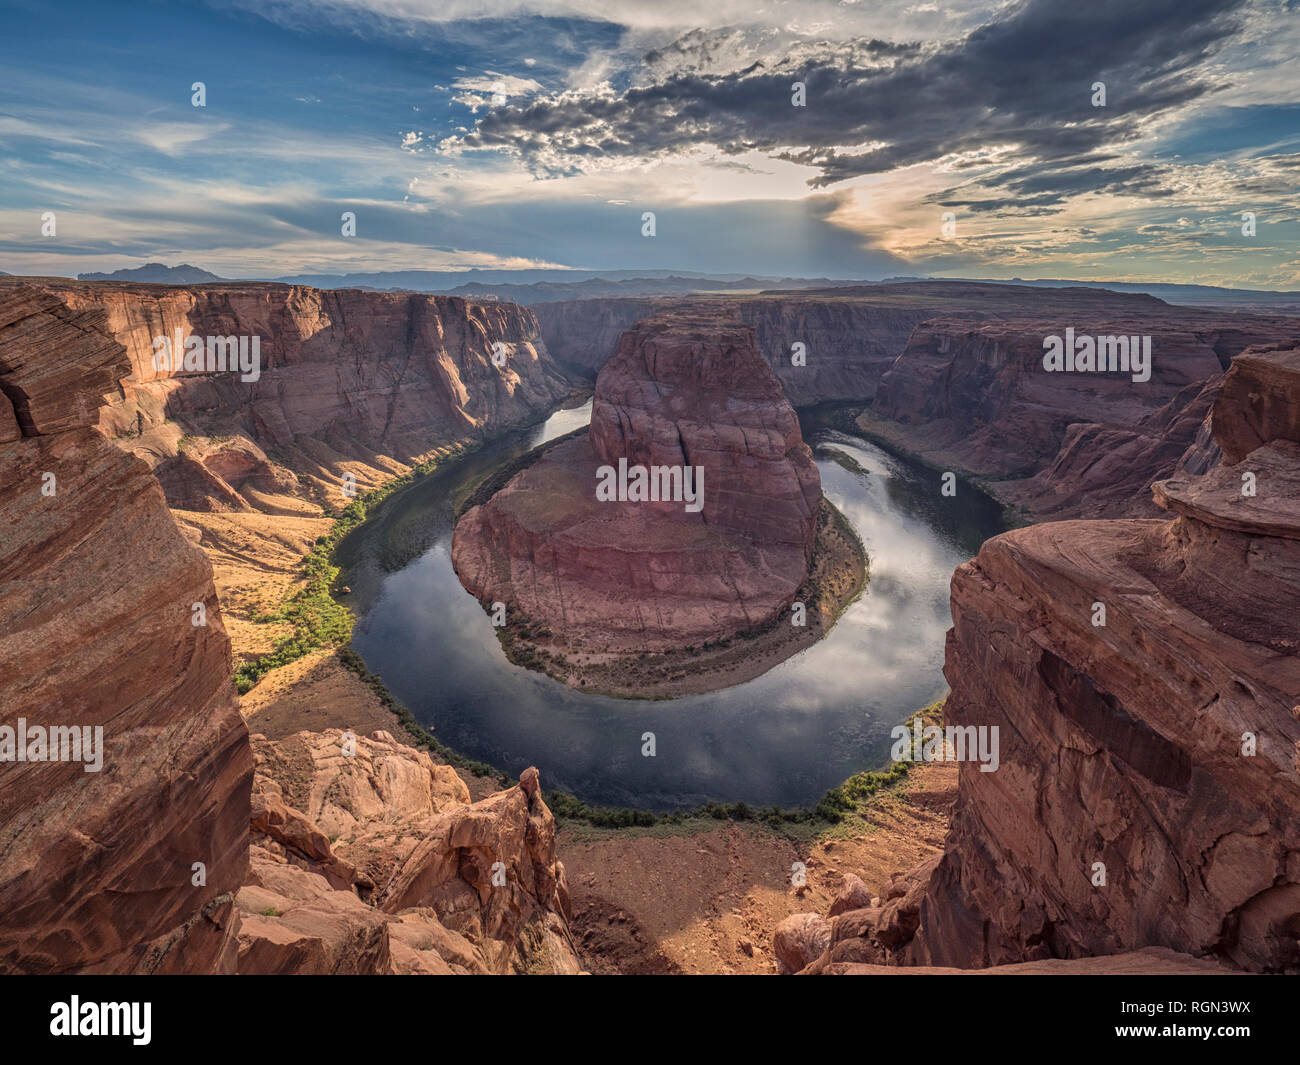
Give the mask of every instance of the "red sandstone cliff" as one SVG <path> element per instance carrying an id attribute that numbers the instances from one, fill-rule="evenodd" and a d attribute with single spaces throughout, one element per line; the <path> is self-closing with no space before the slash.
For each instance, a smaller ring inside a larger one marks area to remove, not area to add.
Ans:
<path id="1" fill-rule="evenodd" d="M 499 601 L 548 627 L 566 647 L 620 651 L 661 650 L 702 643 L 765 623 L 787 607 L 808 571 L 820 502 L 820 478 L 779 384 L 758 354 L 752 329 L 716 316 L 680 313 L 646 321 L 625 334 L 597 380 L 590 435 L 558 444 L 484 505 L 467 511 L 456 528 L 452 557 L 464 585 L 483 602 Z M 617 464 L 621 457 L 630 464 L 703 467 L 703 511 L 692 513 L 680 502 L 609 502 L 596 499 L 597 467 Z"/>
<path id="2" fill-rule="evenodd" d="M 535 305 L 542 335 L 555 358 L 576 373 L 594 377 L 623 331 L 654 311 L 724 309 L 755 329 L 758 346 L 794 406 L 853 400 L 873 401 L 863 427 L 932 462 L 994 480 L 995 493 L 1040 519 L 1154 514 L 1148 486 L 1178 469 L 1202 469 L 1217 460 L 1204 421 L 1228 360 L 1250 344 L 1282 342 L 1297 335 L 1296 319 L 1172 306 L 1150 296 L 1071 287 L 1054 289 L 937 280 L 832 290 L 668 299 L 594 299 Z M 1154 336 L 1153 380 L 1140 386 L 1119 375 L 1043 374 L 1041 367 L 1043 336 L 1071 327 L 1100 335 L 1135 333 Z M 806 365 L 792 364 L 791 346 L 805 344 Z"/>
<path id="3" fill-rule="evenodd" d="M 1037 518 L 1143 515 L 1156 512 L 1150 501 L 1149 484 L 1182 468 L 1195 468 L 1208 442 L 1202 428 L 1228 360 L 1249 345 L 1292 339 L 1300 329 L 1295 319 L 1237 315 L 1171 307 L 1153 299 L 1092 291 L 1086 298 L 975 322 L 965 315 L 932 319 L 916 329 L 881 383 L 864 424 L 930 461 L 994 480 L 993 490 L 1005 501 L 1022 505 Z M 1151 380 L 1137 383 L 1126 373 L 1048 372 L 1043 369 L 1044 337 L 1063 334 L 1068 325 L 1080 336 L 1151 336 Z"/>
<path id="4" fill-rule="evenodd" d="M 513 305 L 434 296 L 317 289 L 268 283 L 173 286 L 0 278 L 0 337 L 20 361 L 12 382 L 38 404 L 45 388 L 59 393 L 70 385 L 59 370 L 75 360 L 62 351 L 72 335 L 79 347 L 121 351 L 126 370 L 76 382 L 83 410 L 100 407 L 99 426 L 125 449 L 140 455 L 155 468 L 173 506 L 191 510 L 276 510 L 275 494 L 309 496 L 326 489 L 336 501 L 341 464 L 349 460 L 375 471 L 358 479 L 377 482 L 448 443 L 472 440 L 539 416 L 567 392 L 567 386 L 550 361 L 530 311 Z M 244 381 L 239 374 L 155 369 L 154 337 L 260 336 L 260 377 Z"/>
<path id="5" fill-rule="evenodd" d="M 1070 521 L 1039 525 L 995 538 L 955 573 L 945 674 L 952 688 L 944 719 L 954 725 L 1000 728 L 1000 768 L 985 774 L 976 763 L 962 763 L 956 812 L 943 856 L 914 871 L 872 908 L 841 914 L 825 932 L 818 964 L 880 962 L 977 968 L 1027 960 L 1112 954 L 1152 946 L 1218 959 L 1251 971 L 1300 971 L 1300 522 L 1300 348 L 1249 351 L 1232 362 L 1211 416 L 1225 464 L 1200 477 L 1182 474 L 1155 485 L 1155 498 L 1174 520 Z M 1105 625 L 1094 625 L 1098 603 L 1106 605 Z"/>
<path id="6" fill-rule="evenodd" d="M 796 406 L 839 400 L 869 400 L 874 396 L 877 384 L 902 349 L 913 328 L 946 306 L 944 298 L 889 300 L 878 295 L 870 299 L 854 298 L 852 294 L 823 296 L 791 293 L 750 297 L 717 297 L 706 299 L 597 299 L 533 305 L 547 348 L 564 367 L 577 375 L 593 378 L 615 351 L 620 336 L 637 322 L 658 313 L 723 311 L 754 328 L 758 349 L 780 381 L 788 399 Z M 804 345 L 804 364 L 798 367 L 791 361 L 795 343 Z"/>
<path id="7" fill-rule="evenodd" d="M 252 802 L 253 758 L 231 680 L 230 647 L 208 560 L 182 534 L 145 456 L 165 480 L 182 459 L 174 417 L 191 429 L 242 433 L 240 445 L 207 451 L 202 472 L 173 478 L 186 504 L 206 509 L 266 507 L 265 487 L 304 492 L 294 472 L 268 464 L 254 438 L 273 443 L 308 476 L 344 454 L 361 454 L 391 475 L 402 463 L 366 449 L 381 446 L 409 458 L 448 440 L 437 433 L 478 435 L 529 418 L 560 392 L 526 317 L 515 308 L 250 285 L 186 288 L 0 281 L 0 662 L 0 727 L 102 726 L 103 770 L 87 773 L 82 762 L 0 760 L 0 972 L 576 972 L 568 936 L 563 871 L 554 854 L 554 824 L 533 775 L 475 804 L 455 773 L 383 734 L 359 741 L 356 758 L 338 758 L 338 734 L 302 733 L 278 746 L 265 744 Z M 208 373 L 152 380 L 150 335 L 181 322 L 187 331 L 264 332 L 262 377 L 255 385 Z M 507 367 L 490 364 L 493 343 L 505 344 Z"/>
<path id="8" fill-rule="evenodd" d="M 277 742 L 253 736 L 258 762 L 252 809 L 253 841 L 251 871 L 237 899 L 241 914 L 239 973 L 574 974 L 579 968 L 568 927 L 569 903 L 563 865 L 555 857 L 555 821 L 542 799 L 536 769 L 526 770 L 518 785 L 471 804 L 468 789 L 454 770 L 378 731 L 366 739 L 331 730 L 321 733 L 302 732 Z"/>
<path id="9" fill-rule="evenodd" d="M 247 868 L 248 802 L 253 764 L 231 681 L 230 651 L 207 560 L 178 530 L 147 464 L 118 450 L 90 425 L 97 413 L 98 395 L 128 371 L 117 347 L 73 317 L 48 330 L 32 327 L 0 337 L 0 389 L 7 398 L 0 463 L 0 703 L 0 725 L 103 727 L 103 765 L 99 772 L 86 772 L 83 762 L 0 762 L 0 969 L 11 972 L 233 972 L 238 922 L 232 901 Z M 203 604 L 205 625 L 194 625 L 194 604 Z"/>

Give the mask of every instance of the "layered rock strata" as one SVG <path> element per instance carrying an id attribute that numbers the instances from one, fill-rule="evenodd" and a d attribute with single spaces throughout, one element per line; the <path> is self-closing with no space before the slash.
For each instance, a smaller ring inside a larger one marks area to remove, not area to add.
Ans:
<path id="1" fill-rule="evenodd" d="M 593 379 L 615 350 L 619 336 L 641 319 L 663 312 L 720 310 L 753 327 L 760 350 L 795 407 L 827 402 L 870 401 L 882 390 L 877 416 L 887 419 L 894 410 L 907 423 L 947 421 L 951 407 L 969 403 L 972 416 L 987 409 L 996 372 L 986 353 L 973 364 L 983 369 L 983 381 L 971 379 L 971 353 L 962 353 L 957 346 L 974 337 L 1000 336 L 1012 344 L 1025 329 L 1025 339 L 1039 345 L 1044 334 L 1097 321 L 1102 335 L 1119 331 L 1119 323 L 1140 321 L 1184 344 L 1189 340 L 1211 351 L 1211 363 L 1196 365 L 1198 383 L 1226 368 L 1227 359 L 1248 345 L 1288 337 L 1296 320 L 1276 315 L 1230 313 L 1170 305 L 1147 295 L 1068 287 L 1055 289 L 974 282 L 923 281 L 820 290 L 774 291 L 753 295 L 573 300 L 532 305 L 549 352 L 570 372 Z M 929 362 L 927 347 L 939 334 L 946 335 L 951 374 L 945 361 Z M 805 347 L 802 365 L 793 358 L 795 343 Z M 1159 402 L 1140 411 L 1145 416 L 1172 396 L 1167 392 Z M 1099 407 L 1097 422 L 1106 422 L 1110 415 Z M 1056 452 L 1055 446 L 1039 459 L 1046 463 Z M 1167 350 L 1170 357 L 1192 349 Z M 981 323 L 987 323 L 994 332 L 982 332 Z M 896 369 L 886 388 L 885 375 Z"/>
<path id="2" fill-rule="evenodd" d="M 1150 502 L 1149 484 L 1180 469 L 1199 472 L 1215 460 L 1206 419 L 1229 360 L 1249 345 L 1281 342 L 1297 335 L 1296 319 L 1226 314 L 1170 307 L 1152 298 L 1093 292 L 1091 301 L 974 321 L 964 314 L 933 318 L 916 329 L 882 381 L 862 426 L 935 464 L 976 474 L 1003 500 L 1021 506 L 1036 518 L 1139 516 L 1158 513 Z M 1132 372 L 1050 371 L 1044 368 L 1044 339 L 1063 335 L 1068 325 L 1076 336 L 1150 338 L 1149 380 L 1135 380 Z"/>
<path id="3" fill-rule="evenodd" d="M 963 762 L 956 811 L 944 855 L 900 880 L 875 911 L 837 917 L 853 930 L 832 936 L 824 960 L 979 968 L 1039 959 L 1089 957 L 1157 946 L 1259 972 L 1300 971 L 1300 516 L 1300 348 L 1253 350 L 1233 361 L 1210 416 L 1225 463 L 1198 477 L 1183 473 L 1155 485 L 1155 498 L 1173 520 L 1069 521 L 1034 526 L 995 538 L 955 573 L 945 674 L 952 688 L 944 719 L 957 727 L 999 728 L 1000 766 L 994 773 Z"/>
<path id="4" fill-rule="evenodd" d="M 614 652 L 668 650 L 723 637 L 767 623 L 789 605 L 809 570 L 820 504 L 819 474 L 779 383 L 758 354 L 752 329 L 720 317 L 678 314 L 647 320 L 625 334 L 597 380 L 590 432 L 553 447 L 489 501 L 464 513 L 453 540 L 453 561 L 464 585 L 483 602 L 499 601 L 550 631 L 565 647 Z M 683 501 L 603 501 L 597 498 L 598 469 L 620 464 L 703 470 L 702 508 L 692 512 Z"/>
<path id="5" fill-rule="evenodd" d="M 1295 336 L 1296 319 L 1278 315 L 1234 313 L 1169 305 L 1151 296 L 1069 287 L 1058 289 L 937 281 L 738 296 L 644 299 L 596 299 L 540 304 L 533 308 L 549 348 L 571 374 L 592 377 L 610 356 L 619 335 L 641 318 L 660 311 L 723 309 L 754 328 L 759 349 L 795 406 L 852 401 L 871 402 L 860 427 L 938 466 L 979 476 L 998 497 L 1036 519 L 1155 515 L 1148 486 L 1176 471 L 1201 472 L 1218 459 L 1206 419 L 1228 360 L 1249 345 L 1275 343 Z M 1150 335 L 1153 343 L 1153 377 L 1143 384 L 1117 374 L 1042 373 L 1043 338 L 1068 327 L 1083 335 Z"/>
<path id="6" fill-rule="evenodd" d="M 543 416 L 568 389 L 540 341 L 532 313 L 513 305 L 407 294 L 320 290 L 279 284 L 150 285 L 0 277 L 0 348 L 6 361 L 9 396 L 0 404 L 0 438 L 17 432 L 18 421 L 40 432 L 57 430 L 71 412 L 150 465 L 190 541 L 199 544 L 212 561 L 236 660 L 241 663 L 268 652 L 286 630 L 257 623 L 292 593 L 302 557 L 352 499 L 424 462 Z M 258 361 L 248 374 L 237 358 L 242 337 L 250 365 L 256 339 Z M 207 362 L 210 338 L 215 362 Z"/>
<path id="7" fill-rule="evenodd" d="M 790 403 L 800 406 L 823 402 L 872 399 L 879 381 L 904 346 L 913 328 L 946 306 L 943 297 L 891 301 L 876 294 L 866 299 L 854 289 L 848 295 L 776 293 L 759 297 L 720 297 L 689 299 L 595 299 L 533 305 L 547 348 L 572 375 L 592 379 L 616 351 L 620 336 L 639 321 L 659 313 L 726 313 L 754 329 L 758 349 L 780 382 Z M 802 365 L 794 364 L 795 343 L 803 346 Z"/>
<path id="8" fill-rule="evenodd" d="M 180 534 L 148 465 L 113 446 L 94 427 L 98 393 L 127 371 L 117 347 L 72 321 L 62 343 L 42 330 L 0 334 L 0 389 L 7 398 L 0 465 L 0 729 L 13 730 L 0 740 L 0 969 L 11 972 L 229 972 L 234 970 L 238 921 L 232 901 L 247 868 L 248 802 L 253 764 L 231 681 L 230 650 L 207 559 Z M 24 762 L 16 760 L 23 730 L 27 738 Z M 46 749 L 37 746 L 36 729 L 45 730 Z"/>
<path id="9" fill-rule="evenodd" d="M 383 480 L 449 443 L 475 440 L 546 412 L 568 389 L 549 359 L 530 311 L 508 304 L 423 295 L 316 289 L 265 282 L 185 286 L 71 282 L 58 279 L 0 279 L 0 341 L 15 357 L 11 386 L 23 396 L 24 417 L 40 419 L 46 397 L 76 391 L 75 405 L 84 412 L 97 410 L 104 433 L 155 467 L 173 506 L 196 511 L 260 510 L 277 514 L 276 495 L 337 498 L 345 462 L 361 484 Z M 185 364 L 180 354 L 189 339 L 207 337 L 259 338 L 256 375 Z M 116 373 L 87 376 L 83 354 L 117 352 Z M 176 347 L 177 365 L 170 364 L 159 337 Z"/>
<path id="10" fill-rule="evenodd" d="M 231 680 L 231 649 L 209 562 L 180 529 L 159 480 L 187 491 L 174 499 L 218 517 L 283 515 L 277 508 L 311 493 L 310 478 L 267 463 L 254 435 L 304 457 L 328 438 L 349 454 L 366 455 L 366 447 L 428 448 L 431 432 L 485 432 L 528 417 L 552 398 L 553 376 L 514 308 L 381 299 L 371 322 L 361 293 L 324 294 L 278 286 L 233 286 L 222 290 L 0 282 L 0 667 L 0 972 L 141 972 L 573 972 L 563 868 L 554 856 L 554 824 L 532 771 L 518 785 L 474 804 L 457 774 L 380 732 L 343 757 L 339 733 L 301 733 L 280 745 L 261 744 L 258 776 Z M 176 324 L 175 315 L 205 330 L 262 329 L 285 345 L 264 344 L 261 382 L 275 387 L 247 394 L 222 373 L 149 377 L 147 336 Z M 167 449 L 173 415 L 251 435 L 203 452 L 202 475 L 173 477 L 185 448 Z M 549 384 L 533 393 L 517 384 L 531 363 Z M 402 463 L 372 454 L 377 476 L 391 476 Z M 506 372 L 490 363 L 495 343 L 508 350 Z M 278 416 L 291 436 L 259 436 Z M 280 516 L 270 534 L 283 539 L 293 523 Z M 254 538 L 243 547 L 254 558 L 268 548 Z M 497 374 L 470 386 L 483 364 Z"/>

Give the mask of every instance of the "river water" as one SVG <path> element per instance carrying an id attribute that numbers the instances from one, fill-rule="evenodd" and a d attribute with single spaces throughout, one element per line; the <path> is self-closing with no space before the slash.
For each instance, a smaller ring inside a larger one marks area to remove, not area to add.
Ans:
<path id="1" fill-rule="evenodd" d="M 947 691 L 941 672 L 949 616 L 948 587 L 953 568 L 971 557 L 985 538 L 1003 530 L 997 503 L 964 483 L 953 498 L 940 495 L 940 474 L 901 459 L 860 438 L 831 429 L 805 426 L 827 496 L 853 524 L 870 555 L 870 585 L 824 640 L 747 683 L 717 692 L 668 700 L 625 700 L 585 694 L 507 662 L 483 608 L 462 588 L 449 561 L 454 503 L 482 473 L 504 460 L 589 422 L 589 402 L 449 465 L 391 498 L 339 548 L 362 613 L 352 644 L 388 687 L 440 740 L 464 754 L 516 774 L 531 764 L 539 768 L 544 787 L 569 791 L 594 804 L 658 809 L 692 807 L 708 800 L 789 806 L 810 804 L 854 772 L 886 763 L 890 728 Z M 655 733 L 657 754 L 642 757 L 642 734 Z"/>

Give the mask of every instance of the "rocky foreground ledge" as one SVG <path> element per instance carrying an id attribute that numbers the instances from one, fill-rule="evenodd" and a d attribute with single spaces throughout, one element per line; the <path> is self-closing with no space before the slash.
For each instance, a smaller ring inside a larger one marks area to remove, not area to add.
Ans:
<path id="1" fill-rule="evenodd" d="M 945 674 L 953 691 L 943 711 L 950 725 L 1000 728 L 1001 766 L 995 773 L 962 763 L 956 811 L 944 854 L 899 877 L 881 899 L 857 898 L 829 920 L 808 913 L 783 922 L 777 941 L 790 970 L 841 972 L 876 964 L 983 968 L 1044 959 L 1077 959 L 1158 947 L 1255 972 L 1300 972 L 1300 500 L 1300 347 L 1249 350 L 1235 359 L 1213 408 L 1212 424 L 1225 464 L 1200 478 L 1180 476 L 1155 485 L 1155 501 L 1175 515 L 1174 520 L 1070 521 L 1033 526 L 995 538 L 955 573 Z"/>
<path id="2" fill-rule="evenodd" d="M 321 733 L 302 732 L 277 742 L 257 734 L 251 738 L 257 761 L 252 800 L 250 871 L 235 900 L 240 913 L 238 972 L 258 974 L 576 974 L 579 968 L 568 927 L 569 899 L 563 865 L 556 859 L 554 819 L 541 797 L 537 770 L 525 770 L 518 785 L 474 803 L 456 771 L 378 731 L 367 738 L 331 729 Z"/>
<path id="3" fill-rule="evenodd" d="M 657 660 L 648 672 L 629 665 L 629 659 L 687 653 L 694 690 L 725 686 L 763 671 L 815 639 L 862 586 L 863 557 L 851 530 L 823 501 L 818 470 L 780 384 L 759 353 L 751 328 L 718 314 L 678 313 L 648 319 L 627 332 L 597 378 L 590 431 L 552 447 L 488 501 L 465 512 L 454 533 L 452 558 L 463 585 L 485 605 L 504 604 L 508 639 L 527 642 L 526 662 L 541 662 L 567 683 L 628 694 L 666 693 L 675 680 L 685 680 L 687 661 Z M 698 500 L 679 492 L 668 498 L 605 498 L 599 486 L 637 471 L 669 471 L 701 489 Z M 770 634 L 796 601 L 806 603 L 808 626 L 785 625 L 758 650 L 748 645 L 743 670 L 731 641 Z M 701 661 L 698 652 L 715 652 L 720 662 Z"/>

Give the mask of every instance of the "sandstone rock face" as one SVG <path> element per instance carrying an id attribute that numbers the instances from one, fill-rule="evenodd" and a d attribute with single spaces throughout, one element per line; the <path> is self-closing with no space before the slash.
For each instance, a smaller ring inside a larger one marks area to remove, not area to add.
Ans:
<path id="1" fill-rule="evenodd" d="M 1250 971 L 1300 970 L 1300 629 L 1300 436 L 1294 421 L 1299 350 L 1254 351 L 1232 365 L 1215 405 L 1213 422 L 1226 464 L 1198 478 L 1183 474 L 1155 486 L 1156 501 L 1176 516 L 1170 521 L 1057 522 L 997 536 L 954 575 L 946 674 L 952 690 L 944 715 L 951 724 L 1000 727 L 1001 765 L 994 773 L 963 763 L 957 809 L 944 856 L 915 903 L 916 930 L 890 945 L 892 961 L 972 968 L 1043 958 L 1079 958 L 1155 946 L 1217 958 Z M 1097 602 L 1106 607 L 1105 625 L 1093 625 Z"/>
<path id="2" fill-rule="evenodd" d="M 897 357 L 914 327 L 946 306 L 943 295 L 900 297 L 895 300 L 854 298 L 855 289 L 841 295 L 777 294 L 757 298 L 669 299 L 594 299 L 533 305 L 547 349 L 569 371 L 592 379 L 615 352 L 620 336 L 639 321 L 658 313 L 703 313 L 721 308 L 754 330 L 758 349 L 780 381 L 788 399 L 796 406 L 836 400 L 871 400 L 881 377 Z M 805 346 L 806 365 L 792 365 L 792 344 Z M 892 292 L 901 286 L 879 286 Z"/>
<path id="3" fill-rule="evenodd" d="M 321 733 L 302 732 L 277 743 L 254 735 L 258 763 L 253 802 L 253 858 L 251 875 L 237 897 L 244 920 L 239 949 L 240 973 L 492 973 L 525 972 L 576 973 L 579 968 L 568 928 L 569 906 L 563 866 L 556 858 L 554 820 L 540 794 L 536 770 L 525 771 L 519 784 L 473 804 L 457 773 L 380 731 L 364 738 L 329 729 Z"/>
<path id="4" fill-rule="evenodd" d="M 0 341 L 17 361 L 9 375 L 21 400 L 18 417 L 45 426 L 47 396 L 69 396 L 75 380 L 75 406 L 82 416 L 98 408 L 101 429 L 156 468 L 174 506 L 197 510 L 268 510 L 258 494 L 303 484 L 300 493 L 337 488 L 341 464 L 353 460 L 389 476 L 446 443 L 473 440 L 541 415 L 563 397 L 568 387 L 549 359 L 530 311 L 508 304 L 409 294 L 391 294 L 258 283 L 176 286 L 0 279 Z M 155 337 L 260 337 L 260 371 L 256 380 L 243 380 L 241 374 L 155 365 Z M 95 353 L 116 353 L 126 363 L 111 374 Z M 184 447 L 187 438 L 216 439 L 220 446 Z M 96 377 L 77 369 L 92 362 L 102 366 Z"/>
<path id="5" fill-rule="evenodd" d="M 1029 479 L 995 486 L 996 493 L 1006 501 L 1022 505 L 1040 521 L 1079 517 L 1141 516 L 1158 513 L 1149 491 L 1153 479 L 1179 471 L 1202 473 L 1218 463 L 1221 455 L 1210 430 L 1211 411 L 1224 377 L 1216 373 L 1203 384 L 1194 383 L 1181 390 L 1160 409 L 1140 419 L 1131 429 L 1095 422 L 1074 422 L 1067 427 L 1060 448 L 1050 465 Z"/>
<path id="6" fill-rule="evenodd" d="M 820 402 L 873 399 L 884 376 L 904 352 L 914 331 L 934 319 L 946 331 L 998 322 L 1026 325 L 1038 336 L 1089 320 L 1114 321 L 1143 318 L 1207 344 L 1214 354 L 1214 373 L 1226 369 L 1226 360 L 1250 344 L 1288 336 L 1288 319 L 1279 316 L 1234 314 L 1167 305 L 1154 297 L 1072 287 L 1054 289 L 973 282 L 927 281 L 820 290 L 774 291 L 755 296 L 590 299 L 533 304 L 543 338 L 554 359 L 576 375 L 592 378 L 615 351 L 619 337 L 639 321 L 659 313 L 725 311 L 754 329 L 760 351 L 780 380 L 788 398 L 796 407 Z M 949 383 L 936 369 L 925 366 L 922 350 L 916 349 L 891 381 L 889 392 L 907 388 L 907 376 L 928 375 L 910 399 L 923 399 L 928 391 L 943 391 Z M 792 365 L 790 348 L 796 342 L 806 345 L 806 366 Z M 900 413 L 916 417 L 921 407 L 898 403 Z"/>
<path id="7" fill-rule="evenodd" d="M 897 361 L 882 378 L 870 411 L 871 428 L 935 462 L 1001 481 L 993 488 L 1002 499 L 1022 505 L 1039 518 L 1156 514 L 1147 492 L 1152 481 L 1173 474 L 1189 451 L 1204 450 L 1209 434 L 1201 431 L 1230 358 L 1249 345 L 1285 341 L 1297 336 L 1295 319 L 1237 315 L 1170 307 L 1155 299 L 1094 292 L 1087 299 L 1047 309 L 1047 314 L 998 314 L 979 322 L 964 314 L 930 319 L 913 332 Z M 1080 336 L 1151 336 L 1151 380 L 1139 383 L 1123 372 L 1047 372 L 1043 367 L 1044 337 L 1063 334 L 1068 325 Z"/>
<path id="8" fill-rule="evenodd" d="M 1297 335 L 1295 318 L 1173 307 L 1153 297 L 1071 287 L 1058 289 L 937 281 L 730 297 L 662 299 L 599 299 L 540 304 L 533 307 L 549 350 L 570 371 L 592 378 L 613 354 L 618 336 L 637 321 L 655 313 L 725 309 L 755 330 L 758 347 L 795 407 L 830 401 L 873 401 L 865 427 L 943 466 L 997 479 L 996 494 L 1040 519 L 1155 515 L 1149 484 L 1180 469 L 1201 473 L 1218 458 L 1206 421 L 1228 360 L 1249 345 L 1286 341 Z M 1069 327 L 1091 335 L 1152 335 L 1154 360 L 1153 380 L 1141 385 L 1119 375 L 1045 374 L 1041 368 L 1043 337 Z M 805 344 L 806 366 L 791 364 L 794 343 Z"/>
<path id="9" fill-rule="evenodd" d="M 0 384 L 25 435 L 0 444 L 0 677 L 0 727 L 76 727 L 102 730 L 102 767 L 88 773 L 85 748 L 81 760 L 0 762 L 0 970 L 11 972 L 233 972 L 238 921 L 232 902 L 247 867 L 248 799 L 253 764 L 231 681 L 230 653 L 208 562 L 179 532 L 147 464 L 118 450 L 93 428 L 97 393 L 124 371 L 119 348 L 100 339 L 87 322 L 48 302 L 16 332 L 10 303 L 0 305 Z M 206 623 L 195 625 L 197 603 Z"/>
<path id="10" fill-rule="evenodd" d="M 102 768 L 86 773 L 92 752 L 57 761 L 0 759 L 0 972 L 295 973 L 577 971 L 567 932 L 567 889 L 554 846 L 554 824 L 532 773 L 515 787 L 474 805 L 457 774 L 380 732 L 341 757 L 339 735 L 304 735 L 266 752 L 253 794 L 253 756 L 232 685 L 230 646 L 207 559 L 180 530 L 166 503 L 198 509 L 302 514 L 303 498 L 334 482 L 344 458 L 381 480 L 404 470 L 402 457 L 528 419 L 562 391 L 527 318 L 511 307 L 250 285 L 200 289 L 0 280 L 0 725 L 0 752 L 20 726 L 103 728 Z M 262 334 L 262 375 L 255 385 L 218 373 L 153 373 L 150 337 L 177 327 L 184 333 Z M 489 361 L 496 343 L 508 358 L 501 371 Z"/>
<path id="11" fill-rule="evenodd" d="M 0 374 L 4 375 L 5 392 L 24 436 L 41 436 L 95 424 L 106 394 L 117 391 L 117 379 L 129 371 L 122 348 L 106 331 L 105 315 L 97 308 L 70 308 L 56 295 L 42 287 L 6 281 L 0 284 Z"/>
<path id="12" fill-rule="evenodd" d="M 782 973 L 797 973 L 805 968 L 825 951 L 830 944 L 831 934 L 830 922 L 816 913 L 799 913 L 787 917 L 778 925 L 773 938 L 773 947 Z"/>
<path id="13" fill-rule="evenodd" d="M 601 367 L 614 354 L 621 336 L 638 322 L 677 305 L 681 301 L 646 298 L 611 298 L 562 301 L 535 305 L 530 308 L 536 317 L 547 348 L 556 362 L 574 374 L 594 381 Z"/>
<path id="14" fill-rule="evenodd" d="M 455 531 L 452 558 L 463 584 L 483 602 L 500 601 L 557 634 L 567 647 L 614 651 L 681 648 L 763 624 L 786 608 L 806 575 L 816 532 L 821 487 L 816 467 L 778 382 L 758 355 L 751 329 L 713 316 L 673 315 L 650 320 L 628 332 L 598 378 L 589 435 L 559 443 L 485 504 L 466 511 Z M 616 467 L 621 458 L 631 465 L 703 468 L 703 510 L 690 513 L 683 502 L 597 501 L 597 467 Z"/>
<path id="15" fill-rule="evenodd" d="M 1238 463 L 1261 445 L 1277 439 L 1300 440 L 1300 351 L 1294 348 L 1289 351 L 1264 348 L 1250 348 L 1235 359 L 1233 373 L 1229 376 L 1214 408 L 1214 430 L 1223 450 L 1224 460 L 1229 463 Z"/>
<path id="16" fill-rule="evenodd" d="M 828 914 L 833 917 L 845 912 L 869 907 L 872 902 L 872 897 L 866 885 L 857 875 L 850 873 L 844 876 L 841 889 Z"/>
<path id="17" fill-rule="evenodd" d="M 751 329 L 725 324 L 712 317 L 674 316 L 646 322 L 623 336 L 615 356 L 601 370 L 592 409 L 590 443 L 601 462 L 616 466 L 620 459 L 639 465 L 701 466 L 706 470 L 703 522 L 713 528 L 743 533 L 764 544 L 796 546 L 811 554 L 820 481 L 810 450 L 803 444 L 798 421 L 777 380 L 759 361 Z"/>

